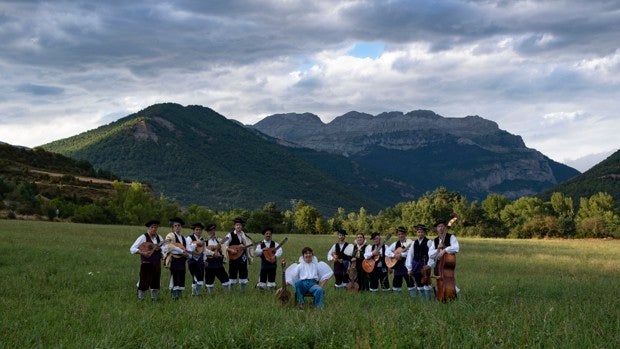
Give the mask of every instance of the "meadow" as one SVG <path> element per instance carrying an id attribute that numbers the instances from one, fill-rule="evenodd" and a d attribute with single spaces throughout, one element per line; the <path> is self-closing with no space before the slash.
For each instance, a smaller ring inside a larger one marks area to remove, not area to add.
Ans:
<path id="1" fill-rule="evenodd" d="M 511 240 L 459 238 L 461 249 L 457 259 L 456 280 L 461 290 L 458 300 L 450 303 L 426 302 L 410 298 L 407 293 L 354 294 L 333 289 L 333 278 L 326 287 L 326 306 L 322 311 L 279 306 L 274 294 L 249 287 L 243 295 L 237 290 L 225 294 L 216 282 L 216 294 L 190 298 L 188 289 L 180 301 L 172 301 L 168 290 L 163 288 L 158 302 L 137 301 L 135 289 L 140 259 L 129 253 L 129 248 L 138 235 L 145 232 L 145 227 L 96 225 L 8 220 L 0 220 L 0 348 L 291 348 L 594 348 L 620 348 L 620 240 Z M 311 246 L 322 261 L 336 236 L 273 235 L 276 242 L 288 237 L 283 256 L 290 262 L 297 261 L 303 246 Z M 250 266 L 250 285 L 257 283 L 259 260 Z M 159 232 L 163 237 L 169 230 L 163 226 Z M 252 238 L 259 239 L 261 234 L 248 232 Z M 168 271 L 164 268 L 162 274 L 167 282 Z"/>

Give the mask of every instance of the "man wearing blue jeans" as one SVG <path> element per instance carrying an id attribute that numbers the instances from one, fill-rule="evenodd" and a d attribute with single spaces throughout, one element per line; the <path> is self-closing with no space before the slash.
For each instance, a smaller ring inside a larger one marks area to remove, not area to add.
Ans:
<path id="1" fill-rule="evenodd" d="M 314 307 L 317 309 L 322 309 L 324 304 L 324 292 L 323 288 L 328 279 L 333 275 L 333 271 L 325 262 L 321 262 L 314 256 L 313 251 L 310 247 L 304 247 L 298 264 L 293 265 L 289 274 L 290 278 L 287 278 L 287 283 L 295 285 L 295 296 L 299 308 L 303 310 L 304 302 L 304 295 L 307 291 L 312 294 L 314 299 Z"/>

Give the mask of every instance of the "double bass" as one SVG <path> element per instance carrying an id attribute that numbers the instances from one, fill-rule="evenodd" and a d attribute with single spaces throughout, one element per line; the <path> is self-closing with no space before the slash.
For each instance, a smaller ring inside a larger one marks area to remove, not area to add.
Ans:
<path id="1" fill-rule="evenodd" d="M 436 297 L 438 301 L 445 302 L 455 300 L 457 297 L 455 281 L 456 253 L 444 253 L 440 258 L 437 265 L 436 288 Z M 454 222 L 455 223 L 458 217 L 454 213 L 446 226 L 451 227 Z M 440 239 L 438 247 L 441 250 L 445 249 L 444 241 Z"/>

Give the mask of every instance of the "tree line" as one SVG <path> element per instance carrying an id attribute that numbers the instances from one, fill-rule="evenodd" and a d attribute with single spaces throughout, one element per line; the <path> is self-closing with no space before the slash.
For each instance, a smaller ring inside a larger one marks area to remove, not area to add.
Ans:
<path id="1" fill-rule="evenodd" d="M 63 220 L 84 223 L 140 225 L 153 218 L 166 222 L 169 217 L 179 216 L 189 222 L 216 223 L 221 230 L 227 230 L 235 217 L 245 217 L 247 231 L 257 233 L 266 227 L 273 227 L 276 233 L 329 234 L 340 228 L 353 233 L 362 232 L 368 235 L 375 231 L 384 233 L 391 232 L 400 225 L 410 229 L 417 224 L 432 226 L 437 219 L 446 219 L 453 213 L 458 216 L 458 236 L 505 238 L 620 238 L 620 218 L 614 207 L 613 196 L 603 192 L 580 198 L 579 203 L 574 203 L 572 198 L 558 192 L 552 194 L 548 202 L 535 197 L 524 197 L 511 201 L 499 194 L 490 194 L 482 202 L 474 201 L 470 202 L 461 194 L 440 188 L 425 194 L 417 200 L 402 202 L 373 214 L 368 213 L 363 207 L 356 212 L 348 212 L 341 207 L 330 217 L 323 216 L 319 210 L 303 200 L 291 200 L 291 208 L 281 209 L 271 202 L 256 210 L 236 209 L 218 211 L 197 205 L 182 207 L 176 202 L 163 195 L 156 197 L 140 183 L 129 184 L 117 181 L 113 182 L 113 192 L 109 198 L 92 201 L 59 196 L 50 200 L 39 195 L 36 183 L 15 183 L 0 177 L 0 210 L 5 211 L 4 218 L 15 218 L 19 215 L 31 216 L 36 219 Z"/>

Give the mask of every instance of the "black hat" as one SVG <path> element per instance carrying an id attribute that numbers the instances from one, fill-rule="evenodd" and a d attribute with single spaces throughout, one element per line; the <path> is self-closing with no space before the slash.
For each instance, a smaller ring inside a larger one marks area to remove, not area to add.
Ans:
<path id="1" fill-rule="evenodd" d="M 152 225 L 159 225 L 160 223 L 160 221 L 158 220 L 153 220 L 155 219 L 151 220 L 150 220 L 147 222 L 145 224 L 146 227 L 150 227 Z"/>
<path id="2" fill-rule="evenodd" d="M 441 219 L 440 219 L 436 221 L 434 225 L 436 227 L 440 224 L 442 224 L 447 226 L 447 224 L 445 220 Z"/>
<path id="3" fill-rule="evenodd" d="M 197 223 L 193 223 L 190 227 L 193 229 L 197 228 L 198 227 L 202 229 L 206 228 L 205 227 L 202 223 L 198 222 Z"/>
<path id="4" fill-rule="evenodd" d="M 381 235 L 377 232 L 373 232 L 372 234 L 371 232 L 371 239 L 375 239 L 377 237 Z"/>
<path id="5" fill-rule="evenodd" d="M 406 228 L 402 226 L 399 226 L 397 229 L 398 233 L 399 232 L 407 233 Z"/>
<path id="6" fill-rule="evenodd" d="M 273 229 L 273 228 L 268 227 L 268 228 L 263 229 L 262 233 L 264 236 L 267 231 L 268 231 L 272 232 L 273 235 Z"/>
<path id="7" fill-rule="evenodd" d="M 419 224 L 413 227 L 417 230 L 421 230 L 426 231 L 429 229 L 423 224 Z"/>
<path id="8" fill-rule="evenodd" d="M 245 224 L 245 222 L 243 218 L 239 217 L 235 218 L 233 221 L 236 225 L 236 223 Z"/>
<path id="9" fill-rule="evenodd" d="M 336 230 L 338 234 L 344 235 L 348 235 L 347 234 L 346 230 L 342 229 L 338 229 Z"/>
<path id="10" fill-rule="evenodd" d="M 171 226 L 172 225 L 175 223 L 177 223 L 181 225 L 181 226 L 185 225 L 185 223 L 182 219 L 177 217 L 174 217 L 169 220 Z"/>
<path id="11" fill-rule="evenodd" d="M 217 225 L 215 224 L 208 224 L 205 229 L 207 231 L 211 231 L 216 229 Z"/>

